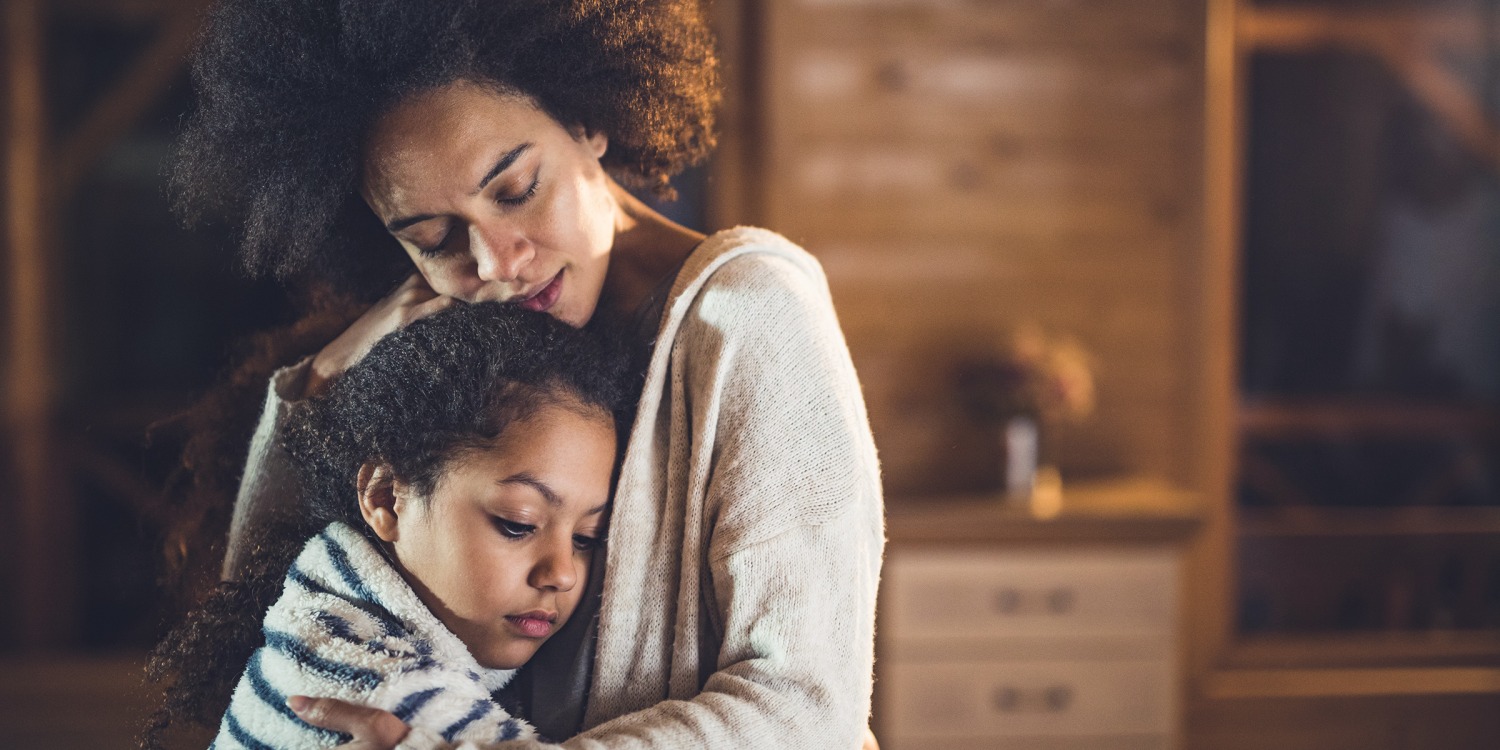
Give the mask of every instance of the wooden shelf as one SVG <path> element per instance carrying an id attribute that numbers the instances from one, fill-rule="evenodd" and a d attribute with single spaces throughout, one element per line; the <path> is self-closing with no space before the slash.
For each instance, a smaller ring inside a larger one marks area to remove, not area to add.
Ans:
<path id="1" fill-rule="evenodd" d="M 1250 401 L 1241 405 L 1239 412 L 1240 433 L 1247 438 L 1289 439 L 1362 437 L 1367 438 L 1438 438 L 1459 434 L 1467 435 L 1493 433 L 1500 427 L 1500 412 L 1471 405 L 1409 402 L 1389 400 L 1329 400 L 1269 401 Z"/>
<path id="2" fill-rule="evenodd" d="M 1202 496 L 1156 480 L 1136 478 L 1115 480 L 1069 482 L 1052 504 L 1043 503 L 1041 507 L 1019 507 L 999 495 L 891 497 L 887 503 L 887 532 L 892 544 L 928 544 L 1048 541 L 1178 541 L 1188 538 L 1203 523 Z"/>
<path id="3" fill-rule="evenodd" d="M 1345 669 L 1234 669 L 1217 671 L 1208 675 L 1199 686 L 1202 695 L 1211 699 L 1226 700 L 1266 698 L 1340 698 L 1378 696 L 1454 695 L 1472 694 L 1489 695 L 1500 693 L 1500 668 L 1405 668 L 1393 669 L 1371 668 Z"/>
<path id="4" fill-rule="evenodd" d="M 1239 535 L 1247 538 L 1373 536 L 1489 535 L 1500 535 L 1500 507 L 1445 507 L 1420 506 L 1388 508 L 1337 508 L 1313 507 L 1248 508 L 1239 510 Z"/>
<path id="5" fill-rule="evenodd" d="M 1266 634 L 1243 636 L 1233 644 L 1227 663 L 1237 668 L 1343 668 L 1483 667 L 1500 668 L 1500 629 L 1476 630 L 1390 631 L 1352 631 L 1316 634 Z"/>

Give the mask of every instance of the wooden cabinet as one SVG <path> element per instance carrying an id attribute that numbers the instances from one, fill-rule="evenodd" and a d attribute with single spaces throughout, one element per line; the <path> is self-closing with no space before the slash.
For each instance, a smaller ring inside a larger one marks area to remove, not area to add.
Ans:
<path id="1" fill-rule="evenodd" d="M 1182 541 L 1195 525 L 1189 496 L 1162 488 L 1156 491 L 1183 504 L 1147 511 L 1132 502 L 1154 491 L 1139 484 L 1088 487 L 1064 494 L 1059 515 L 1048 520 L 1000 507 L 999 498 L 894 500 L 879 616 L 876 713 L 882 746 L 896 750 L 915 748 L 1046 748 L 1165 749 L 1178 747 L 1182 699 L 1180 578 Z"/>
<path id="2" fill-rule="evenodd" d="M 888 559 L 881 631 L 887 643 L 881 668 L 884 745 L 897 749 L 986 743 L 991 747 L 1034 747 L 1041 741 L 1099 748 L 1169 748 L 1178 714 L 1175 644 L 1177 553 L 1159 549 L 1061 550 L 992 550 L 976 551 L 898 550 Z"/>

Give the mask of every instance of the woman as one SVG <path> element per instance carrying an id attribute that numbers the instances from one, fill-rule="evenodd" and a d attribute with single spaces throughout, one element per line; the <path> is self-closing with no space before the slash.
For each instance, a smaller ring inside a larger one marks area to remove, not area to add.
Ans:
<path id="1" fill-rule="evenodd" d="M 248 532 L 296 493 L 275 438 L 285 404 L 318 391 L 391 330 L 457 301 L 509 301 L 572 323 L 626 330 L 641 340 L 641 394 L 619 474 L 607 550 L 602 593 L 529 663 L 517 697 L 528 720 L 569 747 L 858 747 L 865 732 L 871 689 L 874 605 L 883 541 L 878 467 L 859 390 L 820 269 L 808 254 L 772 232 L 742 228 L 703 236 L 667 221 L 620 187 L 620 180 L 666 190 L 666 178 L 708 153 L 717 94 L 711 41 L 691 1 L 337 3 L 332 0 L 231 0 L 214 12 L 193 68 L 201 102 L 185 133 L 175 183 L 189 215 L 223 211 L 245 226 L 242 256 L 250 269 L 289 278 L 311 276 L 359 292 L 400 272 L 414 265 L 417 272 L 310 359 L 277 374 L 252 448 L 235 513 L 226 573 L 234 575 Z M 327 701 L 293 702 L 308 721 L 355 735 L 356 747 L 392 747 L 406 732 L 394 717 Z"/>

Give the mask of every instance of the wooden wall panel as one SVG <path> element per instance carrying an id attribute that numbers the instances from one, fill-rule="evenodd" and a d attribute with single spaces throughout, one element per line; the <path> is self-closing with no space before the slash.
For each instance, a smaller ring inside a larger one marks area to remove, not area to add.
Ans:
<path id="1" fill-rule="evenodd" d="M 766 5 L 762 206 L 766 223 L 802 243 L 824 263 L 864 388 L 891 493 L 981 489 L 994 472 L 994 437 L 964 414 L 951 386 L 957 362 L 998 349 L 1008 332 L 1025 323 L 1078 339 L 1096 359 L 1099 407 L 1087 424 L 1050 430 L 1051 453 L 1070 475 L 1135 472 L 1182 480 L 1191 474 L 1188 455 L 1191 286 L 1187 267 L 1199 236 L 1202 5 L 1190 0 L 1081 0 L 1064 4 L 1003 0 L 983 4 L 905 0 L 773 0 Z"/>

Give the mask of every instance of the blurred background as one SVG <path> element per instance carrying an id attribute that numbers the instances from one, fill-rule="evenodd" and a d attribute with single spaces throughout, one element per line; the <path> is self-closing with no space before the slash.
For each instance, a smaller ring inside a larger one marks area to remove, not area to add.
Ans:
<path id="1" fill-rule="evenodd" d="M 712 0 L 728 88 L 721 147 L 711 163 L 680 178 L 674 217 L 704 231 L 741 224 L 767 225 L 804 245 L 823 262 L 862 382 L 884 468 L 891 538 L 881 608 L 875 727 L 885 748 L 1500 748 L 1500 28 L 1495 0 Z M 173 420 L 223 374 L 249 335 L 296 317 L 285 291 L 235 274 L 229 230 L 184 231 L 167 209 L 162 162 L 191 97 L 183 64 L 204 5 L 197 0 L 5 0 L 3 23 L 3 354 L 5 404 L 0 471 L 0 747 L 127 747 L 153 696 L 141 680 L 144 655 L 176 611 L 162 589 L 166 483 L 186 437 Z"/>

